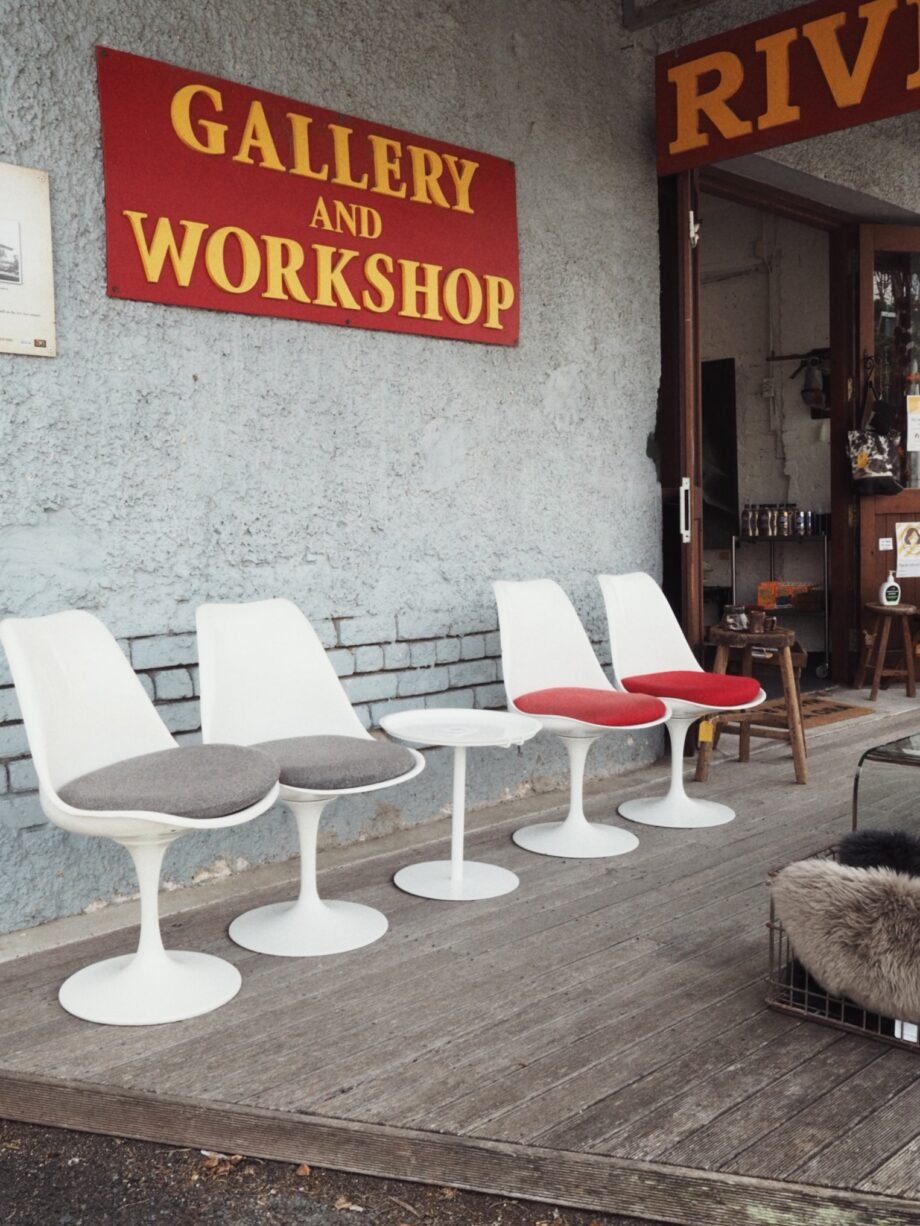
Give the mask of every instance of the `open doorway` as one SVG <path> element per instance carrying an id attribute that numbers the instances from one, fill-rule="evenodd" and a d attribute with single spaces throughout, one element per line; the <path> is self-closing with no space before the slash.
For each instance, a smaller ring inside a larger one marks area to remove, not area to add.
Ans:
<path id="1" fill-rule="evenodd" d="M 733 362 L 738 488 L 735 512 L 739 538 L 746 504 L 777 515 L 775 525 L 756 535 L 776 545 L 736 545 L 735 595 L 742 601 L 753 581 L 811 585 L 798 588 L 803 633 L 812 653 L 811 666 L 841 683 L 850 677 L 858 648 L 859 602 L 858 510 L 847 459 L 847 431 L 853 427 L 860 386 L 857 354 L 858 226 L 852 212 L 714 167 L 659 179 L 662 298 L 662 368 L 656 437 L 661 464 L 664 587 L 692 645 L 702 661 L 708 629 L 732 595 L 732 551 L 723 540 L 712 542 L 704 557 L 702 362 Z M 798 541 L 797 533 L 809 539 L 782 554 L 779 540 Z M 780 526 L 780 512 L 792 515 L 786 528 Z"/>
<path id="2" fill-rule="evenodd" d="M 829 673 L 830 647 L 828 573 L 831 488 L 830 385 L 831 381 L 830 244 L 828 233 L 795 219 L 703 191 L 699 204 L 704 237 L 699 247 L 704 626 L 718 621 L 724 604 L 758 604 L 772 609 L 792 628 L 808 656 L 810 676 L 823 680 Z"/>

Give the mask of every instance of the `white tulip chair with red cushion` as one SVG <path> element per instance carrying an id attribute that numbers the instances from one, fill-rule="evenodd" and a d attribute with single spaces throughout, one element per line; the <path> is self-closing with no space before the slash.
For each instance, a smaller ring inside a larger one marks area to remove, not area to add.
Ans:
<path id="1" fill-rule="evenodd" d="M 185 831 L 230 827 L 256 818 L 274 803 L 278 794 L 278 770 L 270 756 L 232 745 L 177 746 L 114 638 L 98 620 L 86 612 L 70 611 L 32 619 L 7 619 L 0 624 L 0 637 L 8 658 L 39 783 L 39 802 L 49 821 L 75 834 L 112 838 L 131 854 L 139 881 L 141 920 L 137 952 L 91 964 L 69 977 L 58 992 L 61 1005 L 69 1012 L 87 1021 L 117 1025 L 151 1025 L 195 1017 L 223 1005 L 239 991 L 242 977 L 231 963 L 206 953 L 164 950 L 158 922 L 158 882 L 165 849 Z"/>
<path id="2" fill-rule="evenodd" d="M 509 709 L 538 718 L 544 729 L 559 736 L 568 751 L 570 770 L 570 808 L 565 821 L 538 824 L 515 831 L 513 841 L 528 850 L 558 857 L 591 858 L 621 855 L 634 849 L 639 843 L 634 834 L 613 826 L 587 820 L 583 807 L 583 785 L 586 759 L 592 744 L 600 737 L 613 732 L 630 733 L 659 725 L 669 718 L 668 706 L 657 698 L 619 693 L 606 677 L 576 611 L 561 588 L 553 580 L 497 581 L 494 585 L 499 617 L 503 673 Z"/>
<path id="3" fill-rule="evenodd" d="M 339 953 L 369 944 L 387 932 L 387 917 L 372 907 L 349 901 L 329 901 L 319 898 L 316 879 L 316 852 L 319 821 L 325 807 L 337 797 L 371 792 L 410 780 L 424 768 L 424 759 L 418 751 L 373 738 L 358 718 L 315 631 L 298 607 L 284 598 L 240 604 L 208 604 L 198 608 L 197 621 L 203 738 L 205 742 L 226 741 L 256 747 L 271 755 L 280 767 L 281 798 L 295 815 L 300 841 L 300 892 L 296 901 L 272 904 L 252 910 L 235 919 L 229 929 L 230 938 L 244 947 L 265 954 L 298 957 Z"/>
<path id="4" fill-rule="evenodd" d="M 620 575 L 598 576 L 607 611 L 614 678 L 618 688 L 626 692 L 653 695 L 666 700 L 673 712 L 668 724 L 671 747 L 671 778 L 669 792 L 662 797 L 636 799 L 620 804 L 618 813 L 632 821 L 658 827 L 691 828 L 715 826 L 732 821 L 736 813 L 728 806 L 687 795 L 683 778 L 684 746 L 688 732 L 696 721 L 714 713 L 748 709 L 764 701 L 766 695 L 754 678 L 705 672 L 697 661 L 662 590 L 649 574 L 637 572 Z"/>

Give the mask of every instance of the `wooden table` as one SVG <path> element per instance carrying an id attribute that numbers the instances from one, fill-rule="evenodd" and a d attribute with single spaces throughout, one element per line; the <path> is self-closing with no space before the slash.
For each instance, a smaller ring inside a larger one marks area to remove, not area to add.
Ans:
<path id="1" fill-rule="evenodd" d="M 483 710 L 429 708 L 394 713 L 383 717 L 380 724 L 389 735 L 416 745 L 453 748 L 454 757 L 451 856 L 449 860 L 426 861 L 401 868 L 394 876 L 394 884 L 408 893 L 425 898 L 443 900 L 479 900 L 501 896 L 517 888 L 520 879 L 505 867 L 464 859 L 466 753 L 469 748 L 519 746 L 538 733 L 542 727 L 539 720 L 514 712 Z"/>
<path id="2" fill-rule="evenodd" d="M 911 604 L 886 605 L 879 603 L 867 603 L 865 608 L 874 618 L 872 631 L 864 636 L 854 687 L 859 690 L 863 687 L 873 648 L 876 656 L 870 661 L 873 669 L 870 701 L 876 701 L 880 684 L 884 678 L 893 677 L 905 679 L 907 697 L 915 697 L 916 693 L 913 643 L 909 622 L 918 612 L 917 607 Z M 904 657 L 904 668 L 885 668 L 892 622 L 897 619 L 900 623 Z"/>
<path id="3" fill-rule="evenodd" d="M 717 647 L 713 671 L 725 674 L 732 649 L 741 650 L 742 674 L 751 676 L 754 648 L 763 648 L 776 652 L 782 684 L 785 710 L 781 713 L 761 713 L 757 707 L 743 712 L 726 712 L 713 717 L 714 740 L 700 741 L 696 775 L 697 781 L 705 781 L 708 777 L 712 749 L 719 734 L 727 732 L 739 734 L 739 761 L 749 761 L 751 736 L 789 741 L 792 750 L 796 783 L 807 784 L 807 755 L 798 688 L 792 656 L 795 631 L 780 626 L 771 631 L 758 632 L 730 630 L 716 625 L 709 632 L 709 641 Z"/>

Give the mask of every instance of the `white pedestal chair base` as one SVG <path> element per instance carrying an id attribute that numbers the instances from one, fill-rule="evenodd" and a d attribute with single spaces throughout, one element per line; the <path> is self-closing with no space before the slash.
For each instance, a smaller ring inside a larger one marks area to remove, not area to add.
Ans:
<path id="1" fill-rule="evenodd" d="M 560 735 L 569 757 L 570 782 L 570 802 L 569 813 L 564 821 L 538 824 L 522 828 L 512 834 L 513 841 L 526 850 L 540 854 L 568 858 L 598 858 L 622 855 L 635 849 L 640 841 L 632 834 L 619 828 L 587 821 L 583 809 L 583 787 L 586 759 L 591 746 L 599 736 L 595 735 L 568 736 Z"/>
<path id="2" fill-rule="evenodd" d="M 663 797 L 645 798 L 625 802 L 618 807 L 619 814 L 630 821 L 646 825 L 669 828 L 700 828 L 723 825 L 732 821 L 736 814 L 730 807 L 716 802 L 691 798 L 685 793 Z"/>
<path id="3" fill-rule="evenodd" d="M 160 869 L 167 847 L 181 832 L 151 823 L 140 835 L 116 839 L 126 848 L 134 861 L 140 889 L 141 925 L 136 953 L 114 957 L 85 967 L 68 978 L 59 990 L 59 1002 L 66 1011 L 86 1021 L 111 1025 L 134 1026 L 156 1025 L 193 1018 L 209 1012 L 229 1002 L 241 989 L 241 975 L 235 966 L 221 958 L 200 952 L 167 950 L 163 948 L 158 919 L 158 888 Z"/>
<path id="4" fill-rule="evenodd" d="M 258 953 L 279 956 L 297 957 L 330 955 L 350 951 L 372 943 L 384 935 L 388 927 L 388 921 L 382 913 L 368 906 L 348 901 L 331 901 L 316 899 L 272 904 L 245 913 L 233 921 L 229 929 L 229 936 L 236 944 Z"/>
<path id="5" fill-rule="evenodd" d="M 58 1001 L 66 1011 L 83 1020 L 103 1024 L 129 1026 L 155 1025 L 188 1019 L 210 1012 L 232 999 L 240 991 L 241 977 L 236 967 L 220 958 L 205 953 L 170 950 L 153 955 L 131 954 L 108 959 L 84 968 L 68 978 L 60 988 Z"/>
<path id="6" fill-rule="evenodd" d="M 625 854 L 635 849 L 640 843 L 636 836 L 617 827 L 590 822 L 583 818 L 579 823 L 567 819 L 562 822 L 542 823 L 523 828 L 513 833 L 513 841 L 526 850 L 540 854 L 565 858 L 600 858 Z"/>
<path id="7" fill-rule="evenodd" d="M 394 883 L 402 890 L 417 896 L 438 900 L 453 901 L 479 900 L 500 896 L 511 892 L 519 886 L 519 879 L 513 872 L 499 866 L 467 860 L 462 861 L 462 875 L 456 880 L 452 874 L 452 862 L 448 859 L 414 864 L 399 870 L 394 877 Z"/>
<path id="8" fill-rule="evenodd" d="M 300 850 L 300 891 L 297 900 L 272 904 L 251 910 L 237 917 L 229 926 L 229 936 L 237 944 L 254 952 L 277 956 L 300 957 L 332 955 L 363 947 L 380 938 L 387 931 L 388 921 L 382 913 L 365 905 L 348 901 L 328 901 L 320 898 L 317 891 L 316 866 L 318 825 L 324 808 L 335 796 L 309 800 L 294 800 L 281 794 L 294 816 L 298 830 Z"/>
<path id="9" fill-rule="evenodd" d="M 669 791 L 665 796 L 632 800 L 618 806 L 619 814 L 628 820 L 646 825 L 667 828 L 702 828 L 723 825 L 735 819 L 735 812 L 728 806 L 714 802 L 690 797 L 686 792 L 683 778 L 685 741 L 690 728 L 702 715 L 694 714 L 688 716 L 672 716 L 667 725 L 670 738 L 671 774 Z"/>

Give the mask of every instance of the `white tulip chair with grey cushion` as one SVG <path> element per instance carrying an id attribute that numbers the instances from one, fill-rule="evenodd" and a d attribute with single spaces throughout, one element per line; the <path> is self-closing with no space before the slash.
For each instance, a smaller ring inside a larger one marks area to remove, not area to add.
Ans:
<path id="1" fill-rule="evenodd" d="M 185 831 L 231 827 L 255 818 L 276 802 L 279 770 L 270 756 L 233 745 L 179 746 L 166 728 L 113 636 L 96 618 L 86 612 L 70 611 L 32 619 L 7 619 L 0 624 L 0 640 L 6 650 L 39 783 L 40 805 L 50 821 L 70 832 L 113 839 L 131 854 L 139 881 L 141 918 L 138 951 L 87 966 L 64 981 L 58 996 L 65 1010 L 88 1021 L 120 1025 L 150 1025 L 199 1016 L 229 1001 L 240 990 L 241 976 L 232 963 L 205 953 L 163 949 L 158 920 L 158 888 L 161 865 L 167 847 Z"/>
<path id="2" fill-rule="evenodd" d="M 330 955 L 358 948 L 380 938 L 387 929 L 387 917 L 373 908 L 353 902 L 320 900 L 316 879 L 316 850 L 319 821 L 326 806 L 337 797 L 374 791 L 407 781 L 424 769 L 424 758 L 415 750 L 373 738 L 358 718 L 315 631 L 298 607 L 283 598 L 242 604 L 209 604 L 199 607 L 197 618 L 203 734 L 205 742 L 226 741 L 256 747 L 270 754 L 280 767 L 281 797 L 295 815 L 300 839 L 300 893 L 296 901 L 263 906 L 239 916 L 230 926 L 230 939 L 251 950 L 281 956 Z"/>
<path id="3" fill-rule="evenodd" d="M 633 822 L 671 828 L 695 828 L 721 825 L 734 819 L 735 812 L 728 806 L 686 794 L 683 778 L 684 743 L 690 728 L 698 720 L 713 713 L 747 709 L 764 701 L 766 694 L 754 678 L 705 672 L 694 655 L 669 602 L 655 580 L 645 572 L 598 576 L 607 611 L 613 670 L 616 686 L 624 692 L 654 695 L 667 701 L 673 713 L 668 725 L 671 748 L 671 781 L 666 796 L 630 800 L 619 806 L 620 814 Z"/>
<path id="4" fill-rule="evenodd" d="M 617 692 L 604 673 L 576 611 L 561 588 L 551 579 L 526 581 L 499 581 L 494 583 L 499 619 L 504 682 L 509 709 L 538 718 L 544 729 L 559 736 L 568 751 L 570 770 L 570 808 L 564 822 L 541 823 L 520 829 L 513 834 L 514 842 L 530 851 L 559 857 L 594 858 L 624 854 L 639 845 L 634 834 L 611 825 L 588 821 L 583 811 L 583 781 L 588 750 L 600 736 L 614 732 L 630 733 L 659 725 L 669 718 L 669 708 L 659 699 Z"/>

